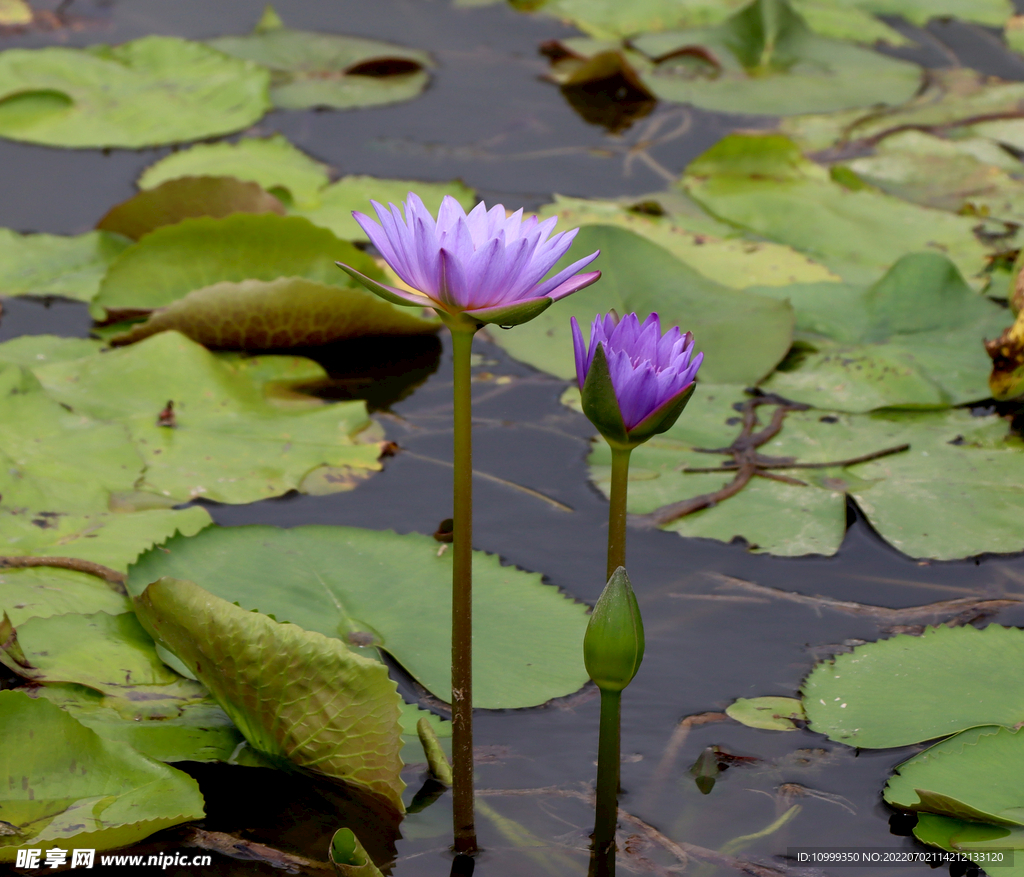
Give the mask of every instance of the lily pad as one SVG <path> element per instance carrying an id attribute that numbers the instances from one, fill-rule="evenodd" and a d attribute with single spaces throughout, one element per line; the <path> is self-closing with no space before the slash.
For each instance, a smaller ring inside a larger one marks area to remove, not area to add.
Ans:
<path id="1" fill-rule="evenodd" d="M 0 362 L 15 364 L 30 370 L 43 364 L 79 359 L 100 351 L 104 344 L 93 339 L 69 338 L 53 335 L 23 335 L 0 343 Z"/>
<path id="2" fill-rule="evenodd" d="M 119 590 L 99 577 L 85 573 L 46 567 L 0 570 L 0 603 L 16 628 L 30 618 L 73 613 L 89 614 L 104 612 L 114 615 L 131 611 L 131 603 Z"/>
<path id="3" fill-rule="evenodd" d="M 0 494 L 4 508 L 15 511 L 81 513 L 106 509 L 111 491 L 130 490 L 142 474 L 144 462 L 123 426 L 95 419 L 81 412 L 70 412 L 41 390 L 34 378 L 15 365 L 6 365 L 0 377 L 18 381 L 14 387 L 0 391 Z"/>
<path id="4" fill-rule="evenodd" d="M 94 316 L 102 317 L 107 309 L 145 310 L 164 307 L 192 292 L 224 281 L 275 280 L 281 277 L 300 277 L 341 287 L 351 286 L 355 283 L 334 264 L 339 260 L 376 279 L 385 279 L 373 259 L 326 231 L 299 217 L 284 217 L 271 214 L 235 214 L 221 219 L 195 218 L 157 229 L 124 253 L 109 268 L 93 305 Z"/>
<path id="5" fill-rule="evenodd" d="M 801 701 L 795 698 L 781 697 L 760 697 L 751 699 L 739 698 L 726 709 L 726 714 L 732 719 L 750 727 L 769 730 L 797 730 L 794 720 L 806 721 Z"/>
<path id="6" fill-rule="evenodd" d="M 352 216 L 352 211 L 372 212 L 370 199 L 386 205 L 390 202 L 402 204 L 411 190 L 420 197 L 428 211 L 436 216 L 444 196 L 452 196 L 467 212 L 477 203 L 474 191 L 457 180 L 446 183 L 430 183 L 408 180 L 382 179 L 369 176 L 346 176 L 320 190 L 317 205 L 294 211 L 317 225 L 328 228 L 338 237 L 346 240 L 368 242 L 368 238 Z"/>
<path id="7" fill-rule="evenodd" d="M 859 647 L 816 666 L 803 684 L 802 695 L 811 730 L 848 745 L 874 749 L 907 745 L 948 735 L 980 725 L 1015 726 L 1024 720 L 1024 685 L 1017 684 L 1016 668 L 1024 655 L 1024 631 L 991 624 L 982 631 L 970 626 L 927 628 L 921 636 L 901 635 Z M 916 787 L 942 792 L 942 788 L 920 784 Z"/>
<path id="8" fill-rule="evenodd" d="M 849 43 L 817 35 L 786 0 L 755 0 L 720 25 L 704 29 L 645 34 L 630 40 L 631 46 L 650 61 L 637 71 L 647 88 L 660 98 L 723 112 L 784 115 L 842 110 L 857 107 L 899 104 L 911 98 L 920 87 L 922 76 L 919 66 L 882 55 Z"/>
<path id="9" fill-rule="evenodd" d="M 197 682 L 183 677 L 166 666 L 158 656 L 153 641 L 140 625 L 133 612 L 114 615 L 101 612 L 90 615 L 66 614 L 26 620 L 12 632 L 5 614 L 3 623 L 8 625 L 0 651 L 0 661 L 12 672 L 36 684 L 71 683 L 89 688 L 105 696 L 104 704 L 130 719 L 177 717 L 185 704 L 203 702 L 208 692 Z"/>
<path id="10" fill-rule="evenodd" d="M 517 359 L 566 379 L 575 376 L 569 319 L 575 315 L 581 324 L 590 325 L 595 313 L 615 309 L 621 314 L 636 311 L 641 318 L 656 310 L 665 326 L 677 325 L 694 333 L 698 349 L 704 351 L 706 362 L 701 374 L 714 381 L 753 383 L 771 372 L 789 349 L 793 322 L 792 311 L 788 303 L 752 293 L 735 291 L 704 277 L 662 247 L 624 229 L 606 225 L 584 226 L 574 241 L 573 253 L 602 252 L 593 265 L 604 273 L 600 282 L 585 292 L 555 303 L 537 318 L 508 332 L 494 332 L 494 339 Z M 563 267 L 574 257 L 570 254 L 556 268 Z"/>
<path id="11" fill-rule="evenodd" d="M 72 557 L 97 563 L 123 573 L 140 553 L 178 533 L 187 536 L 193 535 L 212 523 L 209 514 L 204 508 L 196 506 L 180 510 L 154 509 L 124 513 L 100 512 L 84 515 L 74 515 L 57 512 L 39 516 L 8 511 L 0 516 L 0 554 L 19 556 L 24 555 Z M 45 615 L 58 613 L 41 610 L 32 614 Z M 5 578 L 13 573 L 4 571 Z"/>
<path id="12" fill-rule="evenodd" d="M 345 109 L 400 102 L 416 97 L 426 86 L 429 80 L 428 69 L 434 65 L 427 53 L 380 41 L 336 34 L 294 30 L 284 27 L 279 18 L 266 15 L 253 33 L 247 36 L 223 37 L 209 41 L 209 45 L 227 54 L 269 68 L 272 74 L 270 96 L 275 106 L 284 109 L 306 109 L 314 107 Z"/>
<path id="13" fill-rule="evenodd" d="M 797 326 L 806 348 L 797 366 L 774 372 L 762 386 L 789 399 L 818 407 L 858 412 L 888 407 L 938 408 L 979 400 L 989 397 L 988 375 L 992 365 L 982 341 L 997 336 L 1006 322 L 1006 310 L 973 292 L 949 260 L 934 253 L 904 255 L 876 285 L 850 293 L 838 286 L 789 288 L 789 298 L 797 313 Z M 785 295 L 786 289 L 762 290 L 763 293 Z"/>
<path id="14" fill-rule="evenodd" d="M 989 377 L 989 387 L 993 397 L 999 400 L 1009 400 L 1024 395 L 1024 309 L 1021 309 L 1012 325 L 991 341 L 986 343 L 986 348 L 992 360 L 992 371 Z"/>
<path id="15" fill-rule="evenodd" d="M 896 775 L 885 785 L 884 798 L 889 804 L 904 809 L 930 812 L 959 819 L 1024 827 L 1024 792 L 1014 778 L 1024 766 L 1024 734 L 1006 727 L 990 727 L 966 731 L 936 745 L 899 766 Z"/>
<path id="16" fill-rule="evenodd" d="M 380 470 L 378 444 L 360 444 L 355 436 L 369 424 L 364 402 L 343 402 L 311 408 L 285 409 L 266 400 L 260 384 L 220 361 L 206 349 L 176 332 L 164 332 L 130 347 L 81 360 L 44 366 L 36 370 L 50 397 L 82 415 L 97 417 L 127 431 L 144 461 L 145 472 L 134 487 L 184 501 L 200 496 L 222 502 L 245 503 L 298 489 L 307 473 L 323 465 L 345 466 L 368 471 Z"/>
<path id="17" fill-rule="evenodd" d="M 1013 877 L 1024 874 L 1024 860 L 1018 855 L 1004 855 L 1008 852 L 1024 851 L 1024 829 L 1015 826 L 997 825 L 968 821 L 923 812 L 918 814 L 918 820 L 913 830 L 914 836 L 924 843 L 952 852 L 975 853 L 995 853 L 984 858 L 984 868 L 986 872 Z"/>
<path id="18" fill-rule="evenodd" d="M 107 147 L 141 148 L 227 134 L 255 123 L 270 107 L 267 95 L 269 72 L 255 63 L 233 58 L 204 45 L 173 37 L 149 36 L 118 46 L 97 45 L 84 49 L 53 47 L 38 49 L 10 49 L 0 54 L 0 137 L 54 146 L 86 148 Z"/>
<path id="19" fill-rule="evenodd" d="M 652 216 L 618 203 L 557 197 L 555 203 L 541 209 L 541 217 L 558 216 L 560 226 L 567 228 L 595 225 L 615 225 L 642 236 L 664 248 L 704 276 L 726 286 L 737 289 L 758 285 L 781 286 L 794 283 L 837 282 L 839 278 L 822 265 L 789 247 L 765 241 L 746 240 L 738 237 L 721 237 L 677 224 L 674 216 Z"/>
<path id="20" fill-rule="evenodd" d="M 885 411 L 865 416 L 815 410 L 787 414 L 780 433 L 757 450 L 776 461 L 770 472 L 801 480 L 803 486 L 756 477 L 733 497 L 662 525 L 685 536 L 712 538 L 727 542 L 739 537 L 756 549 L 782 555 L 835 554 L 845 533 L 845 495 L 855 500 L 881 537 L 909 556 L 951 559 L 991 552 L 1015 552 L 1024 549 L 1018 521 L 1024 510 L 1024 492 L 1017 473 L 1024 462 L 1024 442 L 1009 436 L 1006 423 L 998 416 L 978 417 L 959 410 L 932 413 Z M 668 505 L 719 490 L 735 478 L 735 470 L 692 472 L 687 469 L 713 469 L 733 458 L 694 450 L 726 448 L 740 434 L 736 406 L 744 401 L 740 388 L 699 383 L 685 413 L 671 430 L 637 448 L 632 455 L 629 512 L 643 516 Z M 590 457 L 591 477 L 602 492 L 609 490 L 610 457 L 605 443 L 597 443 Z M 906 444 L 909 450 L 858 463 L 841 463 Z M 787 469 L 785 463 L 816 464 L 822 468 Z"/>
<path id="21" fill-rule="evenodd" d="M 451 553 L 438 556 L 436 541 L 426 536 L 341 527 L 307 526 L 282 531 L 265 525 L 214 529 L 193 539 L 175 538 L 141 557 L 132 569 L 127 588 L 135 595 L 160 576 L 189 577 L 225 599 L 348 643 L 383 648 L 429 691 L 447 702 L 450 696 L 450 655 Z M 585 608 L 541 582 L 541 576 L 502 566 L 496 556 L 474 553 L 474 701 L 477 707 L 495 709 L 533 706 L 573 692 L 587 682 L 582 659 L 582 641 L 587 619 Z"/>
<path id="22" fill-rule="evenodd" d="M 24 0 L 0 0 L 0 27 L 17 27 L 31 24 L 33 20 L 32 10 Z"/>
<path id="23" fill-rule="evenodd" d="M 20 235 L 8 229 L 0 229 L 0 296 L 56 296 L 88 302 L 96 295 L 102 278 L 110 264 L 131 242 L 117 235 L 103 232 L 93 232 L 71 237 L 43 234 Z"/>
<path id="24" fill-rule="evenodd" d="M 176 223 L 185 219 L 203 216 L 219 218 L 236 213 L 275 213 L 283 215 L 285 210 L 281 202 L 253 182 L 245 182 L 232 177 L 197 176 L 174 179 L 142 192 L 127 201 L 112 208 L 97 224 L 98 229 L 119 234 L 135 240 L 159 227 Z"/>
<path id="25" fill-rule="evenodd" d="M 400 749 L 399 697 L 384 665 L 353 653 L 338 640 L 240 608 L 187 581 L 163 578 L 147 586 L 134 602 L 142 624 L 165 647 L 172 651 L 208 688 L 256 751 L 273 761 L 288 763 L 359 786 L 384 799 L 395 809 L 403 813 Z"/>
<path id="26" fill-rule="evenodd" d="M 264 350 L 316 346 L 343 339 L 385 335 L 416 335 L 436 332 L 441 327 L 438 320 L 419 316 L 415 311 L 393 305 L 362 289 L 345 288 L 300 278 L 280 278 L 272 281 L 254 280 L 218 283 L 192 292 L 151 315 L 146 321 L 111 339 L 113 345 L 130 344 L 164 331 L 175 330 L 208 348 L 225 349 Z"/>
<path id="27" fill-rule="evenodd" d="M 255 182 L 289 207 L 302 208 L 315 205 L 319 200 L 319 191 L 329 183 L 328 167 L 303 153 L 279 133 L 267 138 L 243 138 L 234 143 L 199 144 L 166 156 L 145 170 L 137 182 L 140 189 L 152 189 L 169 180 L 190 176 L 231 176 L 241 180 Z"/>
<path id="28" fill-rule="evenodd" d="M 196 782 L 186 774 L 141 755 L 129 747 L 108 742 L 45 699 L 33 699 L 18 691 L 0 691 L 0 714 L 4 728 L 5 751 L 10 754 L 0 769 L 0 807 L 13 832 L 0 836 L 0 861 L 15 862 L 17 848 L 47 849 L 72 845 L 102 850 L 130 845 L 161 829 L 204 817 L 203 799 Z"/>
<path id="29" fill-rule="evenodd" d="M 690 164 L 681 183 L 689 194 L 719 218 L 810 255 L 852 283 L 873 283 L 899 258 L 909 252 L 940 252 L 950 258 L 971 282 L 986 266 L 986 248 L 973 234 L 978 219 L 918 206 L 867 188 L 849 189 L 832 180 L 825 169 L 804 158 L 793 142 L 778 134 L 734 134 L 725 138 Z"/>

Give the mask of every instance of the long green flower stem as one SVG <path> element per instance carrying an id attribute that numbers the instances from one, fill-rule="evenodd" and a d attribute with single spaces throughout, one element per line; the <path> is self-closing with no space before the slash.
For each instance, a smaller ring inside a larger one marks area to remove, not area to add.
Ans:
<path id="1" fill-rule="evenodd" d="M 626 541 L 626 514 L 628 473 L 631 448 L 618 448 L 611 446 L 612 472 L 610 499 L 606 582 L 618 567 L 625 567 Z"/>
<path id="2" fill-rule="evenodd" d="M 617 802 L 620 774 L 620 714 L 621 692 L 602 689 L 601 694 L 598 763 L 596 791 L 596 817 L 589 877 L 613 877 L 615 870 L 615 834 L 617 823 Z"/>
<path id="3" fill-rule="evenodd" d="M 477 849 L 474 815 L 472 702 L 472 450 L 471 375 L 470 362 L 472 341 L 476 328 L 450 325 L 453 342 L 454 376 L 454 462 L 452 640 L 452 724 L 454 849 L 458 853 L 474 853 Z"/>

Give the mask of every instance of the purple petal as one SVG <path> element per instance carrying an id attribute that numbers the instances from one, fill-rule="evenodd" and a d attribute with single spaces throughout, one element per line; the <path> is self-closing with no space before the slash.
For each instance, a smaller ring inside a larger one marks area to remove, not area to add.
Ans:
<path id="1" fill-rule="evenodd" d="M 562 284 L 568 278 L 595 260 L 601 251 L 595 251 L 595 252 L 575 262 L 538 286 L 531 294 L 541 296 L 545 296 Z"/>
<path id="2" fill-rule="evenodd" d="M 442 283 L 439 292 L 439 300 L 453 310 L 465 310 L 469 305 L 470 291 L 467 286 L 466 279 L 461 263 L 448 249 L 442 247 L 439 254 L 440 258 Z"/>
<path id="3" fill-rule="evenodd" d="M 583 339 L 582 332 L 574 315 L 570 319 L 574 350 L 576 371 L 579 386 L 582 392 L 585 381 L 586 375 L 589 370 L 589 358 L 587 354 L 587 346 Z"/>
<path id="4" fill-rule="evenodd" d="M 556 301 L 595 283 L 602 276 L 600 271 L 585 273 L 574 275 L 546 294 L 552 300 Z"/>

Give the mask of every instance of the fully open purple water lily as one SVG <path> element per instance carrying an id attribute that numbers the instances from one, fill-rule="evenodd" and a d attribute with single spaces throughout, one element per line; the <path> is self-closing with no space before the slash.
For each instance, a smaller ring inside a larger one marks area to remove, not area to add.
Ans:
<path id="1" fill-rule="evenodd" d="M 614 313 L 596 316 L 592 328 L 589 350 L 576 319 L 571 318 L 577 376 L 582 396 L 584 412 L 611 444 L 632 448 L 653 436 L 666 431 L 675 423 L 693 392 L 696 374 L 703 360 L 703 353 L 693 354 L 694 342 L 692 334 L 674 327 L 662 336 L 659 317 L 655 312 L 641 324 L 634 312 L 620 320 Z"/>
<path id="2" fill-rule="evenodd" d="M 366 288 L 396 305 L 433 307 L 446 322 L 463 314 L 475 323 L 519 324 L 535 317 L 554 302 L 597 281 L 601 272 L 577 273 L 600 255 L 597 251 L 575 262 L 545 281 L 544 277 L 568 250 L 578 229 L 549 236 L 557 220 L 553 217 L 542 222 L 535 216 L 524 218 L 522 209 L 508 217 L 502 204 L 489 209 L 481 202 L 467 215 L 459 203 L 449 196 L 444 197 L 436 222 L 417 195 L 409 192 L 403 211 L 392 203 L 389 209 L 371 201 L 381 224 L 357 211 L 353 216 L 390 266 L 416 293 L 381 284 L 338 262 L 339 266 Z"/>

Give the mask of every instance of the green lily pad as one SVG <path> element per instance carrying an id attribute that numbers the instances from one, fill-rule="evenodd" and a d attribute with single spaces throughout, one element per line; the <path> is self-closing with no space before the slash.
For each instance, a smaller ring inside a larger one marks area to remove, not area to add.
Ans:
<path id="1" fill-rule="evenodd" d="M 1024 766 L 1024 734 L 1006 727 L 987 727 L 965 732 L 942 742 L 900 765 L 885 787 L 884 798 L 889 804 L 902 809 L 926 811 L 964 820 L 1020 826 L 1024 825 L 1024 792 L 1014 778 Z"/>
<path id="2" fill-rule="evenodd" d="M 294 211 L 297 215 L 304 216 L 316 225 L 328 228 L 341 239 L 368 242 L 368 238 L 352 216 L 352 210 L 358 210 L 375 217 L 370 203 L 371 199 L 386 205 L 390 202 L 402 204 L 411 190 L 420 197 L 428 211 L 436 216 L 444 196 L 452 196 L 468 212 L 476 202 L 475 192 L 457 180 L 446 183 L 430 183 L 408 180 L 382 179 L 369 176 L 346 176 L 320 190 L 317 205 Z"/>
<path id="3" fill-rule="evenodd" d="M 59 513 L 106 510 L 110 492 L 131 489 L 142 474 L 144 462 L 123 426 L 95 419 L 83 413 L 69 411 L 41 390 L 34 378 L 16 365 L 6 365 L 0 373 L 0 380 L 17 381 L 14 387 L 0 389 L 0 494 L 4 508 L 12 510 Z"/>
<path id="4" fill-rule="evenodd" d="M 426 536 L 341 527 L 307 526 L 283 531 L 263 525 L 212 529 L 192 539 L 175 538 L 141 557 L 132 569 L 127 588 L 135 595 L 160 576 L 189 577 L 223 598 L 334 638 L 385 650 L 433 694 L 448 702 L 450 694 L 450 629 L 451 553 L 438 556 L 436 541 Z M 541 582 L 541 576 L 502 566 L 496 556 L 474 553 L 474 704 L 481 708 L 499 709 L 533 706 L 573 692 L 587 682 L 582 659 L 582 641 L 587 622 L 586 609 Z"/>
<path id="5" fill-rule="evenodd" d="M 3 722 L 5 750 L 12 756 L 5 759 L 0 776 L 0 810 L 12 831 L 0 836 L 0 861 L 15 862 L 17 848 L 49 849 L 74 847 L 104 850 L 130 845 L 161 829 L 204 817 L 203 799 L 196 782 L 186 774 L 141 755 L 129 747 L 108 742 L 45 699 L 33 699 L 18 691 L 0 691 L 0 716 Z"/>
<path id="6" fill-rule="evenodd" d="M 83 515 L 56 513 L 40 515 L 6 511 L 0 513 L 0 554 L 72 557 L 97 563 L 123 573 L 140 553 L 178 533 L 187 536 L 193 535 L 212 523 L 209 514 L 203 507 L 191 507 L 183 510 L 153 509 L 126 513 L 99 512 Z M 43 612 L 41 605 L 35 614 L 44 615 L 57 614 L 56 610 Z M 5 579 L 15 571 L 4 571 Z M 55 594 L 54 600 L 63 599 Z M 27 592 L 23 599 L 30 599 Z"/>
<path id="7" fill-rule="evenodd" d="M 8 229 L 0 229 L 0 296 L 56 296 L 89 302 L 97 294 L 102 276 L 116 256 L 131 243 L 117 235 L 104 232 L 93 232 L 71 237 L 43 234 L 20 235 Z"/>
<path id="8" fill-rule="evenodd" d="M 972 857 L 982 864 L 986 873 L 995 873 L 1005 877 L 1018 877 L 1024 873 L 1024 857 L 1016 854 L 1024 850 L 1024 829 L 1015 826 L 997 825 L 961 820 L 935 814 L 920 812 L 914 830 L 914 836 L 924 843 L 952 852 L 963 852 L 968 859 L 972 853 L 984 855 Z"/>
<path id="9" fill-rule="evenodd" d="M 192 292 L 224 281 L 275 280 L 281 277 L 299 277 L 341 287 L 354 286 L 354 281 L 334 263 L 339 260 L 376 279 L 385 280 L 375 261 L 329 232 L 300 217 L 284 217 L 271 214 L 236 214 L 221 219 L 195 218 L 157 229 L 124 253 L 109 268 L 93 306 L 94 316 L 102 317 L 106 309 L 146 310 L 164 307 Z"/>
<path id="10" fill-rule="evenodd" d="M 817 469 L 780 468 L 769 470 L 804 482 L 804 486 L 755 478 L 734 496 L 662 526 L 683 535 L 728 541 L 741 537 L 755 549 L 783 555 L 835 554 L 845 533 L 845 496 L 853 497 L 881 537 L 909 556 L 951 559 L 991 552 L 1010 553 L 1024 549 L 1018 521 L 1024 509 L 1024 493 L 1017 473 L 1024 460 L 1024 443 L 1007 435 L 1007 424 L 998 416 L 972 417 L 968 411 L 922 412 L 883 411 L 865 416 L 815 410 L 789 413 L 779 434 L 758 449 L 761 454 L 807 464 L 838 463 L 909 443 L 910 450 L 857 464 L 828 466 Z M 732 457 L 694 451 L 727 447 L 740 433 L 735 406 L 744 400 L 740 388 L 701 383 L 676 426 L 632 452 L 628 511 L 642 516 L 670 504 L 718 490 L 734 479 L 735 471 L 695 473 L 686 469 L 713 468 Z M 598 443 L 590 455 L 591 477 L 602 492 L 609 492 L 610 456 L 605 443 Z M 767 425 L 768 415 L 761 414 L 760 424 Z"/>
<path id="11" fill-rule="evenodd" d="M 706 353 L 701 375 L 715 381 L 753 383 L 771 372 L 789 349 L 793 322 L 789 303 L 730 289 L 704 277 L 657 244 L 622 228 L 600 225 L 582 227 L 570 252 L 559 266 L 600 248 L 601 254 L 591 266 L 604 272 L 597 285 L 554 304 L 535 319 L 508 332 L 493 332 L 494 340 L 516 358 L 566 379 L 576 376 L 569 319 L 573 316 L 588 328 L 596 313 L 614 309 L 623 314 L 635 311 L 641 318 L 656 310 L 664 328 L 675 325 L 695 334 L 697 349 Z"/>
<path id="12" fill-rule="evenodd" d="M 185 704 L 202 702 L 208 693 L 198 682 L 183 677 L 166 666 L 157 654 L 153 641 L 140 625 L 134 613 L 130 612 L 114 615 L 101 612 L 90 615 L 65 614 L 27 620 L 4 638 L 0 651 L 0 661 L 12 672 L 36 684 L 71 683 L 89 688 L 105 696 L 104 704 L 126 717 L 174 718 Z"/>
<path id="13" fill-rule="evenodd" d="M 70 613 L 91 614 L 101 611 L 113 615 L 131 611 L 131 603 L 118 589 L 97 576 L 71 570 L 43 567 L 20 569 L 5 569 L 0 572 L 0 603 L 16 627 L 32 617 L 45 617 Z"/>
<path id="14" fill-rule="evenodd" d="M 787 296 L 797 312 L 797 327 L 809 350 L 795 368 L 777 371 L 761 385 L 765 390 L 817 407 L 859 412 L 888 407 L 940 408 L 988 398 L 991 363 L 982 341 L 998 336 L 1006 322 L 1006 310 L 973 292 L 950 261 L 939 254 L 923 253 L 904 256 L 875 285 L 863 290 L 849 290 L 833 285 L 798 288 L 790 287 Z M 784 296 L 786 288 L 760 291 Z"/>
<path id="15" fill-rule="evenodd" d="M 383 877 L 382 873 L 377 867 L 353 831 L 348 828 L 340 828 L 332 838 L 329 851 L 329 858 L 338 877 Z"/>
<path id="16" fill-rule="evenodd" d="M 855 107 L 899 104 L 911 98 L 921 86 L 921 68 L 842 41 L 817 35 L 786 0 L 756 0 L 719 25 L 703 29 L 644 34 L 630 40 L 630 45 L 650 61 L 637 71 L 646 87 L 657 97 L 723 112 L 785 115 L 843 110 Z"/>
<path id="17" fill-rule="evenodd" d="M 965 67 L 930 70 L 926 87 L 911 100 L 897 106 L 788 117 L 780 121 L 779 130 L 798 143 L 804 150 L 821 150 L 834 146 L 841 146 L 863 140 L 873 145 L 888 132 L 896 133 L 914 128 L 926 130 L 932 126 L 950 134 L 981 134 L 983 125 L 987 129 L 998 122 L 976 122 L 977 118 L 996 117 L 1017 112 L 1020 102 L 1024 97 L 1024 83 L 998 81 Z"/>
<path id="18" fill-rule="evenodd" d="M 796 283 L 832 282 L 840 280 L 824 266 L 789 247 L 765 241 L 755 241 L 732 237 L 721 237 L 677 224 L 671 216 L 653 216 L 629 209 L 621 203 L 557 197 L 555 203 L 541 209 L 541 217 L 558 216 L 560 227 L 567 228 L 597 225 L 612 225 L 624 228 L 659 245 L 704 276 L 726 286 L 737 289 L 759 285 L 780 286 Z"/>
<path id="19" fill-rule="evenodd" d="M 33 12 L 24 0 L 0 0 L 0 26 L 7 27 L 17 27 L 31 24 L 33 20 Z"/>
<path id="20" fill-rule="evenodd" d="M 142 457 L 146 470 L 134 487 L 184 501 L 200 496 L 222 502 L 245 503 L 299 489 L 304 478 L 318 466 L 348 466 L 365 472 L 380 470 L 378 443 L 360 444 L 356 435 L 369 424 L 364 402 L 346 402 L 294 409 L 278 407 L 265 398 L 260 385 L 177 332 L 163 332 L 136 345 L 68 363 L 56 363 L 39 368 L 36 372 L 51 397 L 82 415 L 100 418 L 127 431 Z M 160 416 L 170 401 L 174 403 L 170 423 Z"/>
<path id="21" fill-rule="evenodd" d="M 293 764 L 355 785 L 385 799 L 396 811 L 403 812 L 400 750 L 399 697 L 384 665 L 353 653 L 336 638 L 329 637 L 240 608 L 187 581 L 163 578 L 149 585 L 134 601 L 142 625 L 166 648 L 173 652 L 208 688 L 256 751 L 273 761 Z"/>
<path id="22" fill-rule="evenodd" d="M 972 281 L 986 266 L 986 248 L 973 234 L 978 219 L 918 206 L 870 189 L 851 190 L 830 179 L 827 170 L 804 158 L 793 142 L 777 134 L 736 134 L 728 136 L 689 165 L 682 183 L 687 192 L 719 218 L 810 255 L 851 283 L 873 283 L 899 258 L 909 252 L 941 252 L 953 261 L 965 277 Z"/>
<path id="23" fill-rule="evenodd" d="M 726 714 L 731 718 L 747 726 L 760 729 L 788 731 L 798 729 L 793 720 L 806 721 L 801 700 L 793 698 L 769 696 L 750 699 L 740 698 L 726 708 Z"/>
<path id="24" fill-rule="evenodd" d="M 22 335 L 0 344 L 0 362 L 14 364 L 30 370 L 43 364 L 79 359 L 100 351 L 104 345 L 100 342 L 92 339 L 70 338 L 52 335 Z"/>
<path id="25" fill-rule="evenodd" d="M 130 344 L 164 331 L 175 330 L 209 348 L 220 349 L 266 350 L 321 345 L 342 339 L 386 335 L 416 335 L 436 332 L 440 327 L 440 321 L 421 316 L 414 310 L 393 305 L 362 289 L 341 287 L 295 277 L 266 281 L 221 282 L 192 292 L 151 315 L 144 323 L 136 324 L 126 333 L 110 338 L 113 345 Z"/>
<path id="26" fill-rule="evenodd" d="M 135 240 L 159 227 L 174 224 L 185 219 L 203 216 L 219 218 L 236 213 L 275 213 L 283 215 L 286 211 L 280 201 L 266 192 L 257 183 L 241 181 L 233 177 L 198 176 L 173 179 L 141 193 L 111 209 L 97 224 L 98 229 L 119 234 Z"/>
<path id="27" fill-rule="evenodd" d="M 209 45 L 229 55 L 261 65 L 272 72 L 270 97 L 276 107 L 284 109 L 306 109 L 314 107 L 345 109 L 400 102 L 416 97 L 426 86 L 429 80 L 428 69 L 434 65 L 427 53 L 380 41 L 336 34 L 294 30 L 284 27 L 279 18 L 266 15 L 253 33 L 247 36 L 223 37 L 209 41 Z"/>
<path id="28" fill-rule="evenodd" d="M 140 148 L 222 135 L 251 126 L 271 107 L 267 97 L 268 71 L 254 63 L 230 57 L 203 44 L 172 37 L 150 36 L 117 46 L 96 45 L 85 49 L 50 47 L 39 49 L 10 49 L 0 54 L 0 137 L 54 146 L 86 148 L 105 147 Z"/>
<path id="29" fill-rule="evenodd" d="M 299 208 L 314 206 L 318 203 L 320 190 L 329 183 L 328 167 L 313 159 L 294 146 L 280 133 L 267 138 L 243 138 L 234 143 L 199 144 L 166 156 L 145 170 L 138 180 L 139 188 L 145 190 L 154 188 L 167 181 L 188 176 L 231 176 L 240 180 L 255 182 L 287 206 Z"/>
<path id="30" fill-rule="evenodd" d="M 921 636 L 900 635 L 880 642 L 866 644 L 818 665 L 805 680 L 802 690 L 804 706 L 812 730 L 838 741 L 864 748 L 885 748 L 907 745 L 948 735 L 980 725 L 1015 726 L 1024 720 L 1024 685 L 1017 684 L 1016 668 L 1024 655 L 1024 631 L 991 624 L 982 631 L 969 626 L 927 628 Z M 943 788 L 919 783 L 917 787 L 942 792 Z"/>

